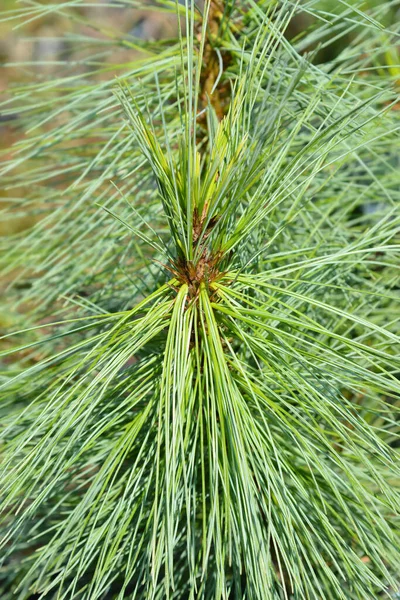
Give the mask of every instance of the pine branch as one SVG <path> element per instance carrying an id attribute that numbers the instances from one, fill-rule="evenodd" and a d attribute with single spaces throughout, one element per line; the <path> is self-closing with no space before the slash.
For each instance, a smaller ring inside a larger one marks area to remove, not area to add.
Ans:
<path id="1" fill-rule="evenodd" d="M 362 7 L 341 1 L 333 7 L 320 1 L 206 2 L 203 9 L 159 0 L 158 8 L 177 17 L 178 39 L 145 43 L 86 20 L 83 1 L 51 5 L 32 2 L 3 16 L 26 25 L 51 13 L 76 27 L 91 25 L 102 39 L 79 33 L 79 45 L 87 50 L 87 72 L 80 73 L 66 60 L 67 71 L 18 85 L 1 105 L 5 115 L 18 114 L 15 126 L 25 136 L 3 156 L 2 179 L 13 201 L 4 213 L 36 214 L 35 225 L 3 241 L 2 275 L 7 285 L 6 309 L 17 321 L 2 339 L 0 462 L 0 588 L 2 600 L 39 598 L 90 600 L 154 599 L 227 600 L 360 600 L 390 597 L 397 587 L 400 556 L 399 517 L 399 266 L 398 76 L 381 66 L 388 39 L 398 39 L 398 25 L 384 25 L 396 2 Z M 113 64 L 117 47 L 143 52 L 141 60 Z M 321 46 L 332 50 L 337 38 L 349 43 L 325 63 L 317 62 Z M 296 38 L 289 32 L 306 14 L 311 25 Z M 120 10 L 139 5 L 130 0 Z"/>

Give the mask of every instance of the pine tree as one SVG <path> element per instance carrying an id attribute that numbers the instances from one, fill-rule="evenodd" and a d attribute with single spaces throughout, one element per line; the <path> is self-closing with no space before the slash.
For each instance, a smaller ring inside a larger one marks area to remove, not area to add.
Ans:
<path id="1" fill-rule="evenodd" d="M 399 2 L 359 4 L 280 0 L 207 0 L 202 7 L 159 0 L 156 9 L 177 16 L 178 39 L 145 42 L 104 28 L 101 37 L 66 32 L 66 43 L 74 43 L 83 58 L 64 60 L 57 75 L 29 75 L 1 105 L 3 116 L 18 115 L 13 124 L 21 139 L 1 163 L 2 184 L 8 191 L 5 213 L 31 215 L 32 227 L 2 240 L 2 276 L 7 285 L 4 308 L 12 324 L 2 341 L 0 464 L 1 599 L 104 600 L 140 599 L 219 600 L 374 600 L 398 590 L 400 473 L 398 448 L 400 395 L 399 298 L 399 153 L 398 68 L 393 60 L 399 30 L 386 19 Z M 85 21 L 82 0 L 45 6 L 33 1 L 2 16 L 21 24 L 56 12 L 73 30 Z M 118 65 L 112 57 L 123 47 L 133 56 Z M 139 5 L 131 0 L 120 3 L 122 11 Z M 308 28 L 294 34 L 298 20 Z"/>

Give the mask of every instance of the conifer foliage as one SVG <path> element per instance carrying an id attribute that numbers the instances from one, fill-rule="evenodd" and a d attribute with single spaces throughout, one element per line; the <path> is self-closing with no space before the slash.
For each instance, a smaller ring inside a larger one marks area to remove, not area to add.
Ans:
<path id="1" fill-rule="evenodd" d="M 145 41 L 108 30 L 97 36 L 65 34 L 81 51 L 81 60 L 62 60 L 56 77 L 42 75 L 14 87 L 1 107 L 2 115 L 12 115 L 21 140 L 2 158 L 2 185 L 8 192 L 5 213 L 33 215 L 33 226 L 2 241 L 2 278 L 7 284 L 5 310 L 14 322 L 2 340 L 0 467 L 1 599 L 131 600 L 373 600 L 393 595 L 399 586 L 400 558 L 399 517 L 400 486 L 399 439 L 400 380 L 399 305 L 400 212 L 398 70 L 385 59 L 398 42 L 397 30 L 386 21 L 397 2 L 363 3 L 274 0 L 208 0 L 201 6 L 164 0 L 155 9 L 177 15 L 177 40 Z M 31 2 L 2 16 L 19 24 L 57 12 L 72 25 L 82 24 L 81 1 L 50 4 Z M 112 56 L 122 47 L 136 56 L 116 65 Z M 320 55 L 339 40 L 346 42 L 321 62 Z M 120 10 L 131 10 L 138 2 L 120 2 Z M 310 24 L 295 36 L 292 24 Z"/>

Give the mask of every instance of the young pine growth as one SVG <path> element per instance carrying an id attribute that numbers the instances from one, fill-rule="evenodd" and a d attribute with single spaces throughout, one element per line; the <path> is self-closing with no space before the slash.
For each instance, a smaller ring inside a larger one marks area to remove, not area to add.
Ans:
<path id="1" fill-rule="evenodd" d="M 399 3 L 379 3 L 368 7 L 339 0 L 334 8 L 321 2 L 207 0 L 203 7 L 158 0 L 157 10 L 177 15 L 178 40 L 146 42 L 99 25 L 96 39 L 87 32 L 64 39 L 77 45 L 78 58 L 61 59 L 60 72 L 16 84 L 2 104 L 2 115 L 17 115 L 13 126 L 20 139 L 4 156 L 1 171 L 8 212 L 33 216 L 31 228 L 3 239 L 2 276 L 7 288 L 5 308 L 12 325 L 1 343 L 3 362 L 0 441 L 1 543 L 0 595 L 2 599 L 157 600 L 371 600 L 394 597 L 399 588 L 400 547 L 399 528 L 400 472 L 398 447 L 400 398 L 399 307 L 399 123 L 397 70 L 384 61 L 398 40 L 398 29 L 388 19 Z M 2 16 L 27 23 L 53 12 L 78 31 L 85 19 L 81 0 L 61 5 L 30 3 Z M 124 63 L 112 61 L 120 46 L 129 50 Z M 138 3 L 127 1 L 118 10 L 128 11 Z M 293 29 L 309 24 L 297 37 Z M 329 51 L 339 39 L 341 50 Z"/>

